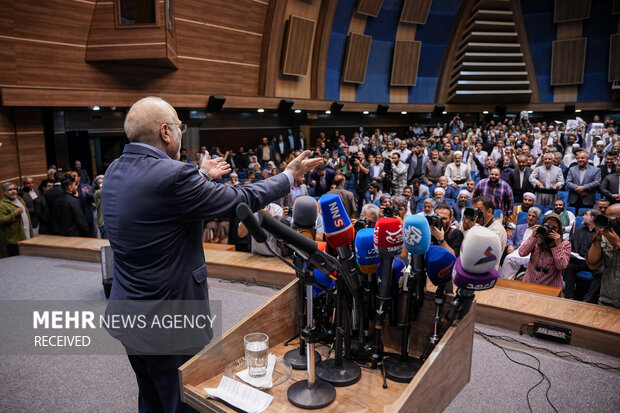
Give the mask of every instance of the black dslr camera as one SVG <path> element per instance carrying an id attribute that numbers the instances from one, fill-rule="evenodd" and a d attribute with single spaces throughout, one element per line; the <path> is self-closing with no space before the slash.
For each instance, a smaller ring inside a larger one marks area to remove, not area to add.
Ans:
<path id="1" fill-rule="evenodd" d="M 394 206 L 388 205 L 383 208 L 383 213 L 384 217 L 393 217 L 397 215 L 397 210 Z"/>
<path id="2" fill-rule="evenodd" d="M 469 208 L 465 208 L 463 216 L 468 219 L 475 222 L 479 219 L 483 219 L 483 211 L 478 208 L 471 208 L 467 207 Z"/>
<path id="3" fill-rule="evenodd" d="M 362 217 L 358 219 L 354 225 L 355 234 L 356 233 L 361 229 L 366 228 L 374 228 L 375 224 L 375 222 L 365 217 Z"/>
<path id="4" fill-rule="evenodd" d="M 620 219 L 616 218 L 610 218 L 606 216 L 601 214 L 594 219 L 594 223 L 597 228 L 601 228 L 609 230 L 613 230 L 617 235 L 620 235 Z"/>
<path id="5" fill-rule="evenodd" d="M 428 222 L 430 227 L 435 227 L 438 229 L 443 229 L 443 221 L 442 217 L 435 213 L 431 215 L 426 216 L 426 218 Z"/>
<path id="6" fill-rule="evenodd" d="M 541 225 L 540 225 L 537 230 L 536 235 L 544 238 L 548 238 L 550 233 L 556 229 L 550 225 L 551 224 L 545 223 Z"/>

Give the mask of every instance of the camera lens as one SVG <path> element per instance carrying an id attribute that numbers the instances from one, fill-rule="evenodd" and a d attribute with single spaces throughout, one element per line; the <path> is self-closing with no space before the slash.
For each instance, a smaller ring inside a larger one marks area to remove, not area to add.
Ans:
<path id="1" fill-rule="evenodd" d="M 610 220 L 607 216 L 600 214 L 595 217 L 594 222 L 595 226 L 599 228 L 608 228 L 609 224 L 610 224 Z"/>

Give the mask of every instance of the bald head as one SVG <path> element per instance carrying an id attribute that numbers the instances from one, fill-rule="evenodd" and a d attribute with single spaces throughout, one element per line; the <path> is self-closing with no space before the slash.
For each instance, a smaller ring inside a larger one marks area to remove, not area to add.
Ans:
<path id="1" fill-rule="evenodd" d="M 167 122 L 172 123 L 179 122 L 174 108 L 161 98 L 155 97 L 146 97 L 136 102 L 130 109 L 125 120 L 124 127 L 126 135 L 131 142 L 140 142 L 150 144 L 156 143 L 159 139 L 161 125 Z"/>
<path id="2" fill-rule="evenodd" d="M 608 217 L 619 218 L 620 218 L 620 203 L 615 203 L 607 208 L 605 216 L 606 214 Z"/>
<path id="3" fill-rule="evenodd" d="M 126 135 L 131 142 L 141 142 L 155 147 L 162 150 L 169 156 L 174 159 L 179 159 L 182 136 L 181 123 L 174 108 L 161 98 L 155 97 L 146 97 L 136 102 L 130 109 L 125 120 L 124 127 Z"/>

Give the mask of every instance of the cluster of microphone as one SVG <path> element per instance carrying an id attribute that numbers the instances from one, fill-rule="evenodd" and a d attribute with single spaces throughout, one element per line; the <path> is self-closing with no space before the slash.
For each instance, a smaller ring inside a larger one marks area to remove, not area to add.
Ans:
<path id="1" fill-rule="evenodd" d="M 280 257 L 286 263 L 294 268 L 300 280 L 301 299 L 299 324 L 300 348 L 289 352 L 293 367 L 308 370 L 308 380 L 293 384 L 288 392 L 289 399 L 295 406 L 311 409 L 327 406 L 335 396 L 334 386 L 349 386 L 359 381 L 361 374 L 360 364 L 382 369 L 385 388 L 389 379 L 402 382 L 409 382 L 450 325 L 470 312 L 475 291 L 493 288 L 498 277 L 494 267 L 501 256 L 499 238 L 488 228 L 476 226 L 469 230 L 463 241 L 459 258 L 440 246 L 431 245 L 432 238 L 428 222 L 423 216 L 411 215 L 403 221 L 393 217 L 381 217 L 372 228 L 362 228 L 356 233 L 339 195 L 327 193 L 317 201 L 309 196 L 298 197 L 293 208 L 292 225 L 287 225 L 265 212 L 259 212 L 258 220 L 246 204 L 238 205 L 237 214 L 257 242 L 266 242 L 268 232 L 294 251 L 292 263 Z M 427 278 L 436 286 L 434 330 L 423 353 L 417 358 L 408 354 L 411 326 L 425 300 Z M 402 335 L 400 354 L 385 352 L 381 333 L 388 324 L 400 328 Z M 322 361 L 313 346 L 319 340 L 331 345 L 335 356 Z M 327 243 L 321 247 L 314 239 L 319 207 Z M 455 296 L 445 316 L 440 315 L 450 281 L 456 288 Z M 399 313 L 399 298 L 406 293 L 404 312 Z"/>

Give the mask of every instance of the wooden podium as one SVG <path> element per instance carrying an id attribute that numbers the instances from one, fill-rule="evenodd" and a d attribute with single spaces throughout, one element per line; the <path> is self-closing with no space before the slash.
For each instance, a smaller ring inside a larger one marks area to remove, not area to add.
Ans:
<path id="1" fill-rule="evenodd" d="M 451 326 L 416 375 L 411 383 L 399 383 L 388 380 L 388 388 L 383 390 L 381 369 L 362 368 L 362 377 L 358 383 L 347 387 L 336 387 L 336 399 L 332 404 L 320 410 L 325 412 L 360 411 L 381 412 L 442 412 L 470 380 L 472 356 L 475 304 L 469 314 Z M 231 362 L 244 356 L 243 335 L 252 332 L 264 332 L 270 336 L 270 352 L 282 357 L 287 351 L 295 347 L 295 343 L 287 347 L 282 344 L 297 333 L 297 325 L 299 302 L 297 280 L 294 280 L 268 301 L 179 368 L 182 401 L 203 412 L 234 412 L 235 410 L 215 399 L 208 399 L 203 387 L 217 387 L 227 365 Z M 409 353 L 415 357 L 421 354 L 428 338 L 432 333 L 435 308 L 433 293 L 428 293 L 417 321 L 412 326 Z M 292 384 L 307 377 L 306 371 L 293 370 L 293 375 L 288 381 L 268 391 L 275 398 L 266 412 L 297 412 L 308 411 L 294 406 L 287 400 L 287 389 Z M 382 335 L 386 351 L 398 353 L 401 334 L 397 328 L 387 326 Z M 443 315 L 453 299 L 448 295 L 442 308 Z"/>

